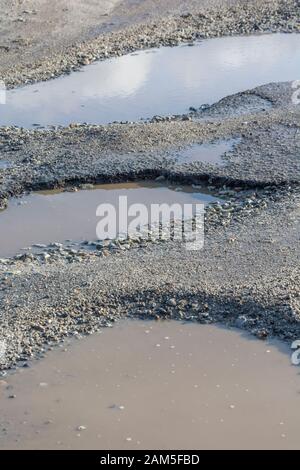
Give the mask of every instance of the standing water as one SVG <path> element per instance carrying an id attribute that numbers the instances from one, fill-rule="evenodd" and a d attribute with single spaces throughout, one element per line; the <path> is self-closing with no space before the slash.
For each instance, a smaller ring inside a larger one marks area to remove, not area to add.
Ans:
<path id="1" fill-rule="evenodd" d="M 160 114 L 164 115 L 187 112 L 190 105 L 197 107 L 205 103 L 211 104 L 226 96 L 271 82 L 290 81 L 300 78 L 300 34 L 270 34 L 253 36 L 216 38 L 195 43 L 194 47 L 183 46 L 171 48 L 167 47 L 141 52 L 96 63 L 85 67 L 80 71 L 47 82 L 30 85 L 7 92 L 6 106 L 0 108 L 0 125 L 14 125 L 28 127 L 38 124 L 43 126 L 54 125 L 67 125 L 72 122 L 103 124 L 115 121 L 125 120 L 134 121 Z"/>

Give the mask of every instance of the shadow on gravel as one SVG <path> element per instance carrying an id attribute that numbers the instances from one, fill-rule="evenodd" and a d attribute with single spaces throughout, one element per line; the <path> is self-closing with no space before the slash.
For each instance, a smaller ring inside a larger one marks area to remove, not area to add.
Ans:
<path id="1" fill-rule="evenodd" d="M 242 292 L 234 297 L 227 295 L 211 295 L 198 291 L 193 292 L 185 291 L 166 291 L 159 294 L 153 290 L 149 290 L 129 296 L 126 295 L 118 300 L 121 304 L 126 306 L 126 310 L 129 316 L 137 317 L 143 319 L 154 319 L 158 320 L 173 319 L 199 322 L 204 324 L 215 323 L 220 323 L 226 326 L 235 327 L 248 332 L 261 339 L 272 337 L 286 341 L 292 341 L 300 337 L 300 323 L 289 304 L 283 302 L 276 304 L 264 304 L 258 301 L 251 292 Z"/>

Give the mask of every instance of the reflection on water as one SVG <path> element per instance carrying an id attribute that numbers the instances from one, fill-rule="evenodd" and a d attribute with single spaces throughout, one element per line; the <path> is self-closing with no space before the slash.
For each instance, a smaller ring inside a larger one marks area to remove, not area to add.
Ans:
<path id="1" fill-rule="evenodd" d="M 96 210 L 99 204 L 104 203 L 112 204 L 116 209 L 118 219 L 118 208 L 119 196 L 128 196 L 128 204 L 140 203 L 145 204 L 150 214 L 150 204 L 160 204 L 164 203 L 171 204 L 175 203 L 186 204 L 206 204 L 219 200 L 210 192 L 205 193 L 205 188 L 200 190 L 189 187 L 178 187 L 174 186 L 166 187 L 159 183 L 151 182 L 142 182 L 140 183 L 108 184 L 95 186 L 93 190 L 83 190 L 76 192 L 46 191 L 34 194 L 10 201 L 8 208 L 0 213 L 0 256 L 10 256 L 15 254 L 25 247 L 38 243 L 62 242 L 68 239 L 77 241 L 92 240 L 96 239 L 96 226 L 100 219 L 96 215 Z"/>
<path id="2" fill-rule="evenodd" d="M 0 109 L 0 124 L 31 127 L 34 123 L 44 125 L 64 125 L 74 122 L 107 123 L 116 120 L 137 120 L 159 114 L 172 114 L 186 112 L 190 106 L 199 106 L 204 103 L 211 104 L 228 95 L 270 82 L 294 80 L 300 77 L 300 34 L 270 34 L 257 36 L 216 38 L 197 43 L 194 47 L 161 48 L 153 54 L 142 52 L 100 62 L 84 67 L 81 71 L 43 83 L 28 86 L 7 92 L 7 104 Z"/>
<path id="3" fill-rule="evenodd" d="M 227 140 L 224 140 L 207 144 L 196 144 L 189 147 L 181 151 L 176 152 L 178 159 L 179 163 L 185 163 L 200 162 L 214 164 L 225 164 L 226 162 L 223 158 L 225 154 L 233 149 L 235 145 L 239 143 L 241 139 L 231 139 Z"/>
<path id="4" fill-rule="evenodd" d="M 6 169 L 11 167 L 12 166 L 14 165 L 11 162 L 3 160 L 0 160 L 0 170 L 2 169 Z"/>

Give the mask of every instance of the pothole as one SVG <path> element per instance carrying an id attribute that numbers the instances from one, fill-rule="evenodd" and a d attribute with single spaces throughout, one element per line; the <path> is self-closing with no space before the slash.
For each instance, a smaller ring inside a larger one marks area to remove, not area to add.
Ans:
<path id="1" fill-rule="evenodd" d="M 266 342 L 250 339 L 246 334 L 209 325 L 185 324 L 176 321 L 152 322 L 128 320 L 80 341 L 66 341 L 62 347 L 50 352 L 42 362 L 32 363 L 30 368 L 22 369 L 0 381 L 0 399 L 1 429 L 1 448 L 38 449 L 140 449 L 260 449 L 299 448 L 299 377 L 295 368 L 291 367 L 287 347 L 278 341 Z"/>
<path id="2" fill-rule="evenodd" d="M 241 139 L 229 139 L 215 142 L 207 144 L 195 144 L 185 149 L 176 152 L 176 156 L 178 159 L 178 163 L 189 163 L 198 162 L 214 164 L 222 165 L 226 164 L 226 160 L 223 159 L 226 153 L 231 151 L 237 144 L 241 142 Z"/>
<path id="3" fill-rule="evenodd" d="M 0 213 L 0 256 L 12 256 L 19 252 L 22 248 L 37 244 L 47 244 L 51 242 L 64 242 L 68 240 L 82 241 L 87 240 L 95 240 L 97 223 L 99 219 L 96 214 L 97 206 L 104 203 L 111 204 L 116 210 L 116 217 L 119 218 L 119 196 L 127 196 L 128 206 L 137 203 L 143 203 L 146 208 L 150 209 L 151 204 L 171 204 L 179 203 L 180 207 L 186 204 L 207 204 L 220 201 L 220 197 L 216 197 L 216 192 L 208 189 L 203 185 L 199 187 L 183 186 L 153 181 L 146 182 L 142 182 L 98 185 L 85 185 L 86 189 L 75 192 L 69 192 L 58 190 L 42 191 L 11 200 L 7 209 Z M 174 217 L 179 216 L 175 210 Z"/>
<path id="4" fill-rule="evenodd" d="M 7 92 L 6 104 L 1 113 L 0 125 L 14 125 L 26 127 L 56 125 L 67 125 L 72 122 L 85 123 L 104 124 L 115 121 L 136 121 L 142 118 L 150 118 L 156 115 L 170 115 L 187 113 L 190 105 L 197 108 L 205 103 L 212 104 L 227 96 L 271 82 L 290 81 L 300 77 L 300 34 L 267 34 L 241 37 L 230 37 L 211 39 L 195 43 L 194 47 L 179 46 L 174 48 L 166 47 L 155 50 L 153 55 L 145 51 L 88 65 L 78 72 L 46 82 L 30 85 Z"/>

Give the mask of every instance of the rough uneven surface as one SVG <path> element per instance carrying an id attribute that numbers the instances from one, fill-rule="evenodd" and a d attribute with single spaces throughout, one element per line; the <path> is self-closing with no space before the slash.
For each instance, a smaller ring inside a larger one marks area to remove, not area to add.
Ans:
<path id="1" fill-rule="evenodd" d="M 299 178 L 300 172 L 300 106 L 293 103 L 291 82 L 267 85 L 226 98 L 208 108 L 192 110 L 185 116 L 155 117 L 147 122 L 116 124 L 102 126 L 76 125 L 48 130 L 27 130 L 9 127 L 0 129 L 0 160 L 5 162 L 0 169 L 0 204 L 4 208 L 10 198 L 35 189 L 74 186 L 84 183 L 113 181 L 162 176 L 171 180 L 196 184 L 205 180 L 219 189 L 229 201 L 222 206 L 208 207 L 206 214 L 206 236 L 204 249 L 197 252 L 187 251 L 184 243 L 168 241 L 155 243 L 138 240 L 99 245 L 95 251 L 80 247 L 74 250 L 58 245 L 42 248 L 39 255 L 26 254 L 0 262 L 0 338 L 7 340 L 8 349 L 5 361 L 0 366 L 5 369 L 40 353 L 69 334 L 89 333 L 126 315 L 160 319 L 170 317 L 206 322 L 219 321 L 249 330 L 262 339 L 271 334 L 284 339 L 298 339 L 300 332 L 299 248 L 300 208 Z M 7 56 L 3 63 L 3 76 L 9 86 L 51 77 L 89 63 L 94 60 L 162 44 L 174 45 L 197 38 L 270 31 L 300 31 L 300 1 L 223 3 L 222 7 L 216 9 L 204 2 L 182 2 L 169 0 L 155 13 L 162 17 L 143 16 L 157 1 L 140 2 L 133 15 L 131 10 L 126 21 L 121 13 L 126 1 L 108 14 L 122 16 L 124 22 L 116 25 L 115 30 L 99 36 L 103 27 L 96 14 L 94 24 L 83 22 L 81 31 L 75 27 L 73 36 L 66 31 L 63 48 L 57 43 L 42 41 L 31 65 L 26 57 L 16 63 L 16 54 L 23 54 L 23 44 L 16 53 L 5 45 L 0 53 Z M 233 137 L 240 139 L 231 152 L 223 156 L 225 165 L 210 165 L 202 163 L 179 164 L 178 160 L 181 150 L 192 144 L 212 142 Z"/>
<path id="2" fill-rule="evenodd" d="M 300 293 L 299 289 L 300 273 L 299 255 L 300 203 L 299 194 L 282 194 L 264 210 L 243 219 L 243 223 L 234 221 L 207 234 L 205 248 L 195 252 L 188 251 L 183 243 L 169 242 L 154 244 L 143 244 L 124 251 L 119 250 L 110 255 L 105 249 L 101 256 L 82 253 L 78 255 L 58 256 L 43 263 L 19 260 L 0 267 L 1 291 L 0 303 L 2 320 L 0 327 L 0 334 L 8 340 L 8 352 L 5 366 L 13 364 L 17 359 L 24 360 L 43 351 L 46 344 L 54 344 L 68 334 L 90 333 L 124 315 L 152 318 L 176 318 L 207 322 L 218 321 L 250 330 L 261 339 L 271 334 L 284 339 L 296 339 L 300 333 Z"/>

